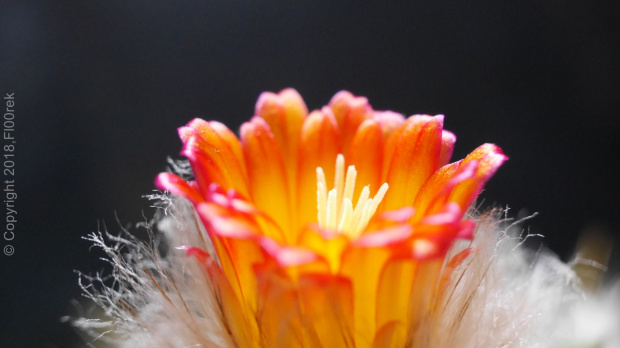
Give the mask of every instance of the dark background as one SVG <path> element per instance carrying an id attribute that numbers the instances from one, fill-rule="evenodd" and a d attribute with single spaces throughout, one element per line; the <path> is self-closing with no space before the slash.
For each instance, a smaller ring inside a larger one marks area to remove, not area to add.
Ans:
<path id="1" fill-rule="evenodd" d="M 104 268 L 97 251 L 89 249 L 90 243 L 80 239 L 104 222 L 113 233 L 120 224 L 132 225 L 153 213 L 143 195 L 152 192 L 154 175 L 166 168 L 166 156 L 177 156 L 180 146 L 175 129 L 196 116 L 224 121 L 234 130 L 251 115 L 259 92 L 293 86 L 303 95 L 310 109 L 321 107 L 341 88 L 368 97 L 375 109 L 390 109 L 404 113 L 446 114 L 445 127 L 459 136 L 453 159 L 460 159 L 484 141 L 499 144 L 510 158 L 482 193 L 486 204 L 510 205 L 514 217 L 521 210 L 541 214 L 529 223 L 530 232 L 546 234 L 545 243 L 564 258 L 569 256 L 579 233 L 590 224 L 598 224 L 617 234 L 619 230 L 620 76 L 618 1 L 432 1 L 428 0 L 377 5 L 329 1 L 309 1 L 292 4 L 282 1 L 243 3 L 228 1 L 132 1 L 0 2 L 0 94 L 15 93 L 17 210 L 18 220 L 13 256 L 0 255 L 0 347 L 80 347 L 78 336 L 59 317 L 80 312 L 69 301 L 81 298 L 74 269 L 91 272 Z"/>

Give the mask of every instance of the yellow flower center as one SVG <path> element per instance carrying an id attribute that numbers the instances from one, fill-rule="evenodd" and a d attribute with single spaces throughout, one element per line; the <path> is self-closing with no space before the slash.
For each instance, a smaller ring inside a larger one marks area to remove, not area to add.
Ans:
<path id="1" fill-rule="evenodd" d="M 338 154 L 336 161 L 336 167 L 334 184 L 334 188 L 328 191 L 324 172 L 322 167 L 317 167 L 316 171 L 317 175 L 317 198 L 318 220 L 319 225 L 323 228 L 336 231 L 352 238 L 356 238 L 360 236 L 377 209 L 389 187 L 385 182 L 379 189 L 373 198 L 369 198 L 370 192 L 369 185 L 364 187 L 358 199 L 357 204 L 353 205 L 353 197 L 357 172 L 354 165 L 350 165 L 345 174 L 345 162 L 343 154 Z"/>

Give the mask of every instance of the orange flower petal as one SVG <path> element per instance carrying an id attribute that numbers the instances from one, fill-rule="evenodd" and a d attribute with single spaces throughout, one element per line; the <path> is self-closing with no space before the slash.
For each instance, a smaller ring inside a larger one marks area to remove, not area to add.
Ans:
<path id="1" fill-rule="evenodd" d="M 282 90 L 278 95 L 271 92 L 265 92 L 260 95 L 256 104 L 255 115 L 259 116 L 266 121 L 273 133 L 284 157 L 291 165 L 291 169 L 296 170 L 297 151 L 299 142 L 299 136 L 304 120 L 309 112 L 301 96 L 292 88 Z"/>
<path id="2" fill-rule="evenodd" d="M 297 202 L 297 186 L 294 184 L 297 179 L 299 146 L 301 129 L 308 112 L 307 108 L 301 96 L 293 89 L 289 88 L 283 90 L 277 94 L 269 92 L 265 92 L 260 95 L 256 104 L 255 114 L 261 117 L 266 121 L 274 135 L 283 158 L 289 185 L 289 202 Z M 292 212 L 291 217 L 293 226 L 297 226 L 296 220 L 297 216 L 295 209 L 288 209 Z"/>
<path id="3" fill-rule="evenodd" d="M 155 180 L 155 184 L 159 189 L 171 192 L 172 194 L 182 196 L 186 198 L 194 204 L 198 204 L 204 202 L 203 196 L 194 188 L 187 183 L 187 182 L 176 175 L 171 173 L 160 173 Z"/>
<path id="4" fill-rule="evenodd" d="M 375 248 L 353 247 L 344 251 L 343 256 L 343 262 L 341 274 L 352 280 L 354 301 L 353 308 L 354 315 L 353 324 L 353 331 L 355 334 L 355 347 L 361 347 L 368 346 L 368 344 L 374 340 L 375 333 L 377 328 L 375 319 L 377 311 L 376 305 L 378 282 L 384 265 L 391 256 L 391 251 L 386 248 Z"/>
<path id="5" fill-rule="evenodd" d="M 463 211 L 466 211 L 478 195 L 486 183 L 494 174 L 501 165 L 508 159 L 499 147 L 493 144 L 483 144 L 475 150 L 463 160 L 463 166 L 471 162 L 477 161 L 477 166 L 474 175 L 471 179 L 465 180 L 456 185 L 450 194 L 449 201 L 457 203 Z"/>
<path id="6" fill-rule="evenodd" d="M 225 170 L 219 169 L 218 164 L 221 159 L 214 160 L 200 151 L 195 149 L 194 143 L 198 141 L 191 137 L 186 144 L 190 144 L 182 150 L 181 154 L 187 157 L 192 168 L 197 188 L 198 188 L 203 196 L 208 196 L 210 184 L 215 184 L 222 187 L 231 188 L 233 185 L 230 179 L 226 174 Z"/>
<path id="7" fill-rule="evenodd" d="M 404 346 L 406 336 L 406 332 L 403 330 L 409 320 L 409 303 L 411 300 L 410 295 L 415 276 L 415 272 L 418 262 L 410 259 L 389 260 L 382 269 L 378 284 L 378 288 L 376 302 L 377 313 L 376 318 L 376 327 L 381 328 L 385 325 L 391 322 L 401 323 L 402 329 L 392 333 L 392 347 L 400 347 Z"/>
<path id="8" fill-rule="evenodd" d="M 262 248 L 275 260 L 278 265 L 285 268 L 288 267 L 294 267 L 311 263 L 319 259 L 317 254 L 305 248 L 286 246 L 282 246 L 268 238 L 263 238 L 260 243 Z"/>
<path id="9" fill-rule="evenodd" d="M 396 347 L 400 347 L 405 346 L 405 340 L 402 338 L 406 336 L 407 327 L 401 322 L 397 321 L 390 321 L 378 329 L 372 344 L 372 348 Z"/>
<path id="10" fill-rule="evenodd" d="M 410 247 L 403 244 L 403 249 L 406 256 L 418 259 L 427 259 L 444 256 L 445 254 L 456 238 L 470 238 L 475 225 L 471 220 L 461 220 L 464 213 L 458 204 L 452 202 L 445 205 L 443 211 L 426 217 L 419 222 L 414 224 L 413 240 Z"/>
<path id="11" fill-rule="evenodd" d="M 415 205 L 417 209 L 414 221 L 419 220 L 424 216 L 438 212 L 449 202 L 457 203 L 464 213 L 480 192 L 484 185 L 507 158 L 503 153 L 500 148 L 492 144 L 483 144 L 475 150 L 462 161 L 450 164 L 441 168 L 431 176 L 424 185 L 415 201 Z"/>
<path id="12" fill-rule="evenodd" d="M 341 136 L 342 146 L 345 152 L 348 151 L 352 140 L 359 125 L 367 119 L 371 117 L 373 112 L 372 108 L 369 104 L 367 98 L 363 97 L 357 97 L 347 91 L 340 91 L 334 95 L 328 105 L 332 110 L 341 132 Z"/>
<path id="13" fill-rule="evenodd" d="M 235 134 L 227 127 L 223 124 L 219 122 L 215 121 L 210 121 L 208 122 L 211 127 L 222 139 L 228 146 L 234 155 L 237 160 L 237 162 L 241 168 L 244 178 L 247 178 L 247 172 L 243 155 L 243 151 L 239 140 Z"/>
<path id="14" fill-rule="evenodd" d="M 317 188 L 316 167 L 323 167 L 327 182 L 327 187 L 333 187 L 333 183 L 335 171 L 334 163 L 337 156 L 341 151 L 341 146 L 338 127 L 330 108 L 324 108 L 320 111 L 315 111 L 311 113 L 305 121 L 301 133 L 301 137 L 299 153 L 299 179 L 298 183 L 299 193 L 298 211 L 300 215 L 298 223 L 298 230 L 307 223 L 317 221 L 316 192 Z"/>
<path id="15" fill-rule="evenodd" d="M 250 194 L 255 205 L 269 216 L 285 231 L 294 231 L 289 214 L 291 204 L 288 189 L 288 181 L 281 154 L 274 137 L 267 123 L 261 117 L 254 117 L 251 121 L 243 124 L 240 131 L 249 180 Z M 293 240 L 291 236 L 286 236 L 289 243 Z"/>
<path id="16" fill-rule="evenodd" d="M 334 233 L 330 231 L 321 230 L 317 225 L 309 225 L 300 235 L 298 245 L 299 245 L 320 255 L 326 260 L 332 273 L 336 273 L 339 272 L 342 260 L 341 259 L 342 253 L 349 243 L 349 239 L 345 234 Z"/>
<path id="17" fill-rule="evenodd" d="M 412 232 L 411 226 L 406 224 L 401 224 L 363 235 L 352 243 L 354 246 L 367 248 L 372 247 L 387 247 L 391 245 L 397 245 L 408 239 Z"/>
<path id="18" fill-rule="evenodd" d="M 375 111 L 373 115 L 373 119 L 380 123 L 383 135 L 384 142 L 396 131 L 400 128 L 405 121 L 404 116 L 395 112 L 391 111 Z"/>
<path id="19" fill-rule="evenodd" d="M 258 331 L 255 323 L 252 323 L 252 315 L 243 309 L 228 280 L 218 264 L 209 254 L 201 249 L 193 247 L 180 247 L 180 249 L 185 250 L 187 256 L 196 258 L 203 266 L 209 275 L 219 296 L 219 305 L 226 319 L 228 329 L 231 330 L 235 342 L 238 346 L 249 347 L 255 346 L 258 338 Z"/>
<path id="20" fill-rule="evenodd" d="M 383 140 L 381 126 L 377 120 L 368 119 L 360 125 L 353 139 L 348 153 L 345 157 L 349 165 L 354 165 L 357 171 L 357 178 L 353 197 L 356 202 L 364 186 L 369 185 L 370 192 L 375 193 L 383 183 L 381 180 L 381 172 L 377 169 L 382 167 L 383 147 Z"/>
<path id="21" fill-rule="evenodd" d="M 473 177 L 478 162 L 471 163 L 464 165 L 460 161 L 455 163 L 449 164 L 444 166 L 434 173 L 427 181 L 421 189 L 416 198 L 414 205 L 416 208 L 415 216 L 412 222 L 418 221 L 428 215 L 432 214 L 441 210 L 447 202 L 451 191 L 456 184 Z"/>
<path id="22" fill-rule="evenodd" d="M 211 203 L 204 203 L 196 206 L 197 211 L 213 242 L 223 270 L 230 282 L 231 286 L 242 303 L 251 310 L 256 310 L 256 280 L 252 267 L 256 263 L 265 261 L 264 251 L 256 241 L 260 237 L 255 224 L 248 220 L 232 216 L 229 210 Z"/>
<path id="23" fill-rule="evenodd" d="M 193 170 L 196 180 L 201 187 L 201 191 L 205 193 L 205 188 L 211 183 L 216 183 L 226 189 L 232 188 L 244 195 L 248 195 L 247 186 L 247 181 L 243 164 L 238 161 L 238 156 L 228 142 L 230 138 L 227 134 L 225 139 L 207 122 L 199 119 L 195 119 L 188 124 L 188 126 L 179 128 L 179 133 L 184 145 L 183 150 L 181 154 L 186 156 L 189 160 Z"/>
<path id="24" fill-rule="evenodd" d="M 256 320 L 259 327 L 260 339 L 256 346 L 265 347 L 290 347 L 319 346 L 318 337 L 304 329 L 299 301 L 299 295 L 296 290 L 295 283 L 278 273 L 278 269 L 270 264 L 259 264 L 254 267 L 255 275 L 258 283 Z"/>
<path id="25" fill-rule="evenodd" d="M 439 163 L 439 167 L 443 166 L 449 163 L 450 160 L 453 153 L 454 146 L 456 141 L 456 136 L 451 132 L 444 130 L 442 132 L 441 145 L 441 149 Z"/>
<path id="26" fill-rule="evenodd" d="M 351 283 L 348 278 L 329 274 L 306 274 L 299 278 L 300 299 L 303 309 L 304 326 L 310 331 L 316 332 L 320 345 L 313 345 L 317 347 L 328 348 L 354 347 L 353 328 L 353 304 L 354 300 Z"/>
<path id="27" fill-rule="evenodd" d="M 388 141 L 391 147 L 388 151 L 394 151 L 384 159 L 391 161 L 383 165 L 388 167 L 386 180 L 390 187 L 384 200 L 385 210 L 394 210 L 406 206 L 412 205 L 418 192 L 427 179 L 437 170 L 440 156 L 443 121 L 443 115 L 433 117 L 427 116 L 411 116 L 402 127 L 402 131 L 396 131 L 391 138 L 398 137 L 395 142 Z"/>
<path id="28" fill-rule="evenodd" d="M 436 286 L 443 264 L 443 259 L 428 260 L 424 262 L 420 262 L 416 268 L 415 279 L 412 287 L 409 308 L 410 321 L 408 327 L 416 327 L 418 332 L 427 332 L 432 329 L 432 322 L 428 320 L 430 311 L 435 307 L 436 294 L 437 290 Z M 416 336 L 411 339 L 416 342 Z"/>
<path id="29" fill-rule="evenodd" d="M 367 234 L 351 242 L 350 247 L 345 250 L 342 255 L 342 267 L 341 274 L 351 279 L 353 285 L 354 307 L 354 329 L 356 346 L 367 346 L 369 342 L 373 342 L 375 332 L 378 328 L 377 324 L 382 324 L 389 316 L 382 311 L 391 309 L 381 309 L 377 308 L 380 281 L 386 265 L 399 252 L 402 243 L 411 237 L 411 226 L 400 223 L 384 228 L 384 229 Z M 382 317 L 381 321 L 377 321 L 378 316 Z M 384 221 L 385 225 L 392 222 Z M 377 226 L 382 225 L 379 220 Z M 380 295 L 385 295 L 383 290 Z"/>

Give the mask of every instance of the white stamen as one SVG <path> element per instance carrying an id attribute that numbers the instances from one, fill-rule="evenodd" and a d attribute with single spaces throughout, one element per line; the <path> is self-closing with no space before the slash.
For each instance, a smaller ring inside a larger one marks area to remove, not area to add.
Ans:
<path id="1" fill-rule="evenodd" d="M 353 199 L 354 188 L 356 179 L 357 172 L 355 168 L 356 167 L 352 165 L 348 167 L 347 171 L 346 180 L 344 188 L 344 198 L 349 200 L 352 201 Z"/>
<path id="2" fill-rule="evenodd" d="M 337 210 L 337 193 L 336 189 L 331 189 L 328 194 L 327 206 L 326 217 L 326 227 L 330 229 L 335 229 L 337 225 L 336 226 L 336 222 L 338 217 Z"/>
<path id="3" fill-rule="evenodd" d="M 359 198 L 354 211 L 354 221 L 358 221 L 360 218 L 364 207 L 364 203 L 368 200 L 370 191 L 369 190 L 369 186 L 365 186 L 362 191 Z"/>
<path id="4" fill-rule="evenodd" d="M 344 161 L 344 157 L 342 154 L 338 154 L 336 161 L 336 167 L 334 184 L 337 195 L 336 200 L 336 210 L 340 216 L 341 212 L 341 208 L 344 188 L 344 184 L 345 174 L 344 169 L 345 165 Z"/>
<path id="5" fill-rule="evenodd" d="M 343 202 L 343 211 L 340 222 L 338 228 L 338 230 L 343 230 L 346 226 L 350 225 L 353 217 L 353 208 L 351 200 L 347 198 L 345 198 Z"/>
<path id="6" fill-rule="evenodd" d="M 326 224 L 325 215 L 321 212 L 325 212 L 327 208 L 327 186 L 324 173 L 322 168 L 320 167 L 316 168 L 317 177 L 317 199 L 318 221 L 319 225 L 323 226 Z"/>

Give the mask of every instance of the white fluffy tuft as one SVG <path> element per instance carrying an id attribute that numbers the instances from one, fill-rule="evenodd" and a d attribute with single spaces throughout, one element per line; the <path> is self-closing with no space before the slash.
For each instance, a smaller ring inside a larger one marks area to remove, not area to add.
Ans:
<path id="1" fill-rule="evenodd" d="M 211 280 L 194 259 L 185 257 L 184 252 L 173 247 L 181 245 L 191 245 L 212 251 L 212 246 L 196 217 L 193 207 L 183 199 L 172 201 L 167 195 L 156 195 L 165 214 L 157 220 L 158 229 L 164 233 L 167 249 L 165 258 L 161 257 L 153 238 L 148 242 L 141 242 L 124 230 L 122 237 L 99 233 L 93 233 L 86 238 L 104 251 L 113 269 L 112 274 L 106 277 L 80 275 L 80 285 L 86 295 L 105 311 L 108 321 L 83 319 L 74 320 L 75 325 L 90 332 L 94 338 L 91 343 L 94 347 L 112 343 L 120 347 L 232 347 L 232 341 L 222 315 L 220 302 Z M 150 236 L 152 224 L 145 224 Z"/>
<path id="2" fill-rule="evenodd" d="M 440 309 L 437 314 L 437 332 L 431 335 L 429 347 L 547 347 L 549 343 L 565 334 L 555 321 L 584 297 L 579 288 L 579 282 L 572 270 L 547 250 L 530 251 L 522 246 L 524 239 L 520 237 L 514 237 L 518 224 L 511 225 L 505 230 L 501 229 L 501 220 L 492 214 L 480 217 L 473 243 L 459 242 L 451 249 L 451 255 L 470 246 L 476 249 L 452 274 L 452 281 L 440 302 Z"/>

